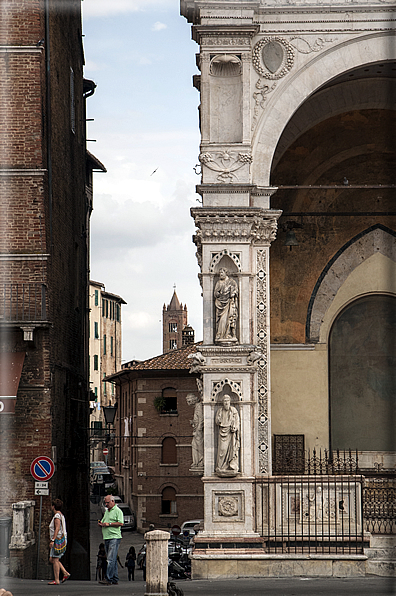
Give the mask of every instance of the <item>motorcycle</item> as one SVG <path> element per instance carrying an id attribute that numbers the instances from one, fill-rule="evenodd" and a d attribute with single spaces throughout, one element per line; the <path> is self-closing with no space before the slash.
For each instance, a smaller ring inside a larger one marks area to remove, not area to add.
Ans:
<path id="1" fill-rule="evenodd" d="M 186 553 L 183 553 L 179 550 L 169 554 L 168 559 L 168 577 L 174 579 L 191 579 L 191 563 Z"/>

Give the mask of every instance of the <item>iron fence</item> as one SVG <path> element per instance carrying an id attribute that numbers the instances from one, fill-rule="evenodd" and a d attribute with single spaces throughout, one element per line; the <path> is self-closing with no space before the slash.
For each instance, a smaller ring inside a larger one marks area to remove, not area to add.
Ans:
<path id="1" fill-rule="evenodd" d="M 42 283 L 4 283 L 2 286 L 2 294 L 0 297 L 0 321 L 9 322 L 21 322 L 46 321 L 46 286 Z"/>
<path id="2" fill-rule="evenodd" d="M 332 451 L 324 449 L 303 450 L 303 442 L 298 441 L 299 436 L 294 437 L 286 435 L 282 437 L 282 443 L 278 440 L 275 444 L 273 463 L 273 471 L 275 475 L 303 474 L 312 475 L 359 474 L 358 450 L 336 450 Z M 290 440 L 285 442 L 284 437 Z"/>
<path id="3" fill-rule="evenodd" d="M 362 489 L 363 477 L 347 475 L 323 475 L 316 476 L 276 476 L 260 479 L 256 486 L 258 499 L 257 526 L 263 538 L 265 548 L 268 553 L 286 553 L 359 554 L 363 552 L 364 538 L 362 503 Z"/>
<path id="4" fill-rule="evenodd" d="M 396 492 L 396 478 L 366 478 L 363 490 L 363 510 L 365 530 L 373 534 L 396 534 L 396 506 L 395 502 Z"/>

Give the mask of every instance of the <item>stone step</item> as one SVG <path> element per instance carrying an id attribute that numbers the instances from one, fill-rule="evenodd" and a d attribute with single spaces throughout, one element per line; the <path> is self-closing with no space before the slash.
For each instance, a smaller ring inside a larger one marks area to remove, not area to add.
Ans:
<path id="1" fill-rule="evenodd" d="M 366 562 L 366 574 L 370 575 L 374 575 L 388 577 L 396 577 L 396 562 L 394 559 L 393 561 L 387 560 L 368 559 Z"/>

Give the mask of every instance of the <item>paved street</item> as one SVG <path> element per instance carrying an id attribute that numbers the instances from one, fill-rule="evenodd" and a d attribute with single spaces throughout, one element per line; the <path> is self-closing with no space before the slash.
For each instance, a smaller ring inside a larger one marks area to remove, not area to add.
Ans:
<path id="1" fill-rule="evenodd" d="M 367 578 L 340 579 L 334 578 L 323 579 L 311 578 L 280 578 L 256 579 L 181 581 L 177 582 L 186 596 L 238 596 L 242 595 L 255 596 L 383 596 L 396 595 L 396 581 L 387 578 L 371 577 Z M 143 582 L 142 571 L 137 570 L 135 576 L 136 582 L 128 582 L 126 569 L 119 569 L 120 583 L 116 586 L 102 586 L 95 581 L 96 563 L 96 555 L 98 546 L 101 541 L 101 532 L 97 525 L 97 520 L 100 516 L 100 507 L 92 505 L 91 510 L 91 581 L 82 582 L 70 580 L 59 586 L 49 586 L 47 581 L 31 580 L 23 580 L 4 577 L 0 579 L 0 588 L 8 588 L 14 596 L 41 596 L 49 594 L 56 596 L 91 596 L 115 594 L 119 596 L 145 596 L 145 582 Z M 124 532 L 119 554 L 123 565 L 126 553 L 132 544 L 137 552 L 144 540 L 142 535 L 135 532 Z"/>

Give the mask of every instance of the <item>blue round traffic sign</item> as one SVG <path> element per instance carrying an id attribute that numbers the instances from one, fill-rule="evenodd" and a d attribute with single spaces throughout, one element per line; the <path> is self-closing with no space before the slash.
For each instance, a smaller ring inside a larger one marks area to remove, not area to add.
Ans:
<path id="1" fill-rule="evenodd" d="M 40 456 L 35 459 L 31 464 L 30 469 L 31 474 L 35 480 L 40 481 L 47 481 L 54 475 L 55 467 L 53 461 L 48 457 L 44 456 Z"/>

